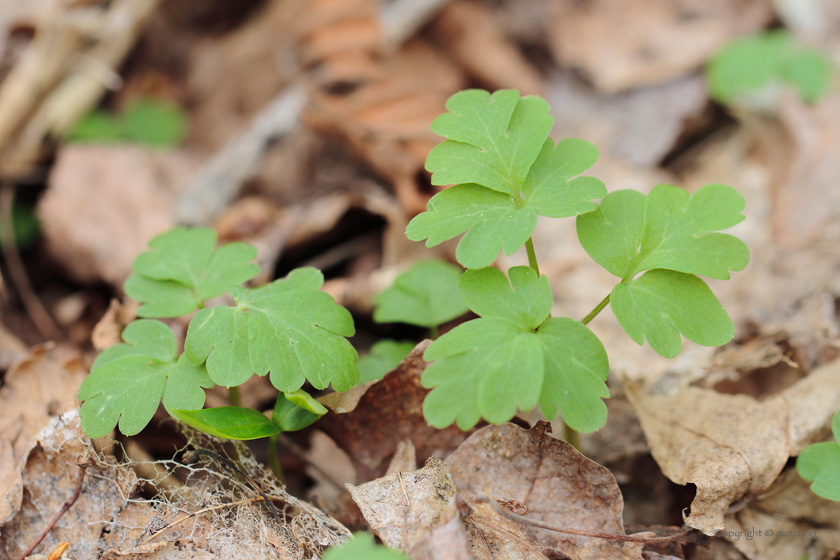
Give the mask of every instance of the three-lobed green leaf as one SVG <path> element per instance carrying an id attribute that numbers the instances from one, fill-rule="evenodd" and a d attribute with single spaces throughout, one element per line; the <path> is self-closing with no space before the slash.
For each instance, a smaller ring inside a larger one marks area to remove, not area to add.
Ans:
<path id="1" fill-rule="evenodd" d="M 466 268 L 482 268 L 490 265 L 502 250 L 509 255 L 520 248 L 533 233 L 539 215 L 551 217 L 567 217 L 594 210 L 598 206 L 590 200 L 604 196 L 606 191 L 602 182 L 592 177 L 575 177 L 593 165 L 599 155 L 597 149 L 585 140 L 567 139 L 556 144 L 548 136 L 553 120 L 543 99 L 531 96 L 521 98 L 514 90 L 500 90 L 491 95 L 484 90 L 468 90 L 454 95 L 446 104 L 450 112 L 440 116 L 432 126 L 433 131 L 449 138 L 432 150 L 426 164 L 435 185 L 455 184 L 431 198 L 426 211 L 413 219 L 407 228 L 406 235 L 413 241 L 426 240 L 429 247 L 466 233 L 457 248 L 456 257 Z"/>
<path id="2" fill-rule="evenodd" d="M 468 310 L 461 297 L 458 283 L 462 270 L 458 267 L 441 260 L 422 260 L 416 262 L 406 271 L 397 276 L 392 287 L 383 290 L 375 298 L 374 320 L 379 323 L 398 322 L 425 327 L 435 327 L 454 319 L 463 314 Z"/>
<path id="3" fill-rule="evenodd" d="M 205 396 L 203 388 L 213 387 L 213 383 L 203 365 L 195 365 L 183 356 L 177 358 L 177 340 L 170 328 L 157 320 L 138 320 L 129 324 L 122 333 L 123 343 L 103 351 L 94 362 L 91 372 L 79 388 L 78 399 L 83 402 L 80 413 L 84 431 L 92 438 L 105 437 L 118 423 L 121 432 L 127 435 L 137 434 L 148 424 L 162 400 L 168 412 L 178 409 L 200 409 L 204 404 Z"/>
<path id="4" fill-rule="evenodd" d="M 215 230 L 211 228 L 190 228 L 178 227 L 157 236 L 149 242 L 151 250 L 143 253 L 136 258 L 133 264 L 134 273 L 126 281 L 125 290 L 130 297 L 142 303 L 137 315 L 144 317 L 174 317 L 188 314 L 203 305 L 204 301 L 221 295 L 255 277 L 260 268 L 252 262 L 258 253 L 253 246 L 240 242 L 227 244 L 215 250 L 217 238 Z"/>
<path id="5" fill-rule="evenodd" d="M 805 480 L 812 483 L 811 490 L 820 497 L 835 501 L 840 501 L 840 410 L 834 416 L 832 422 L 832 432 L 835 441 L 823 442 L 810 445 L 803 450 L 797 459 L 796 468 L 800 476 Z"/>
<path id="6" fill-rule="evenodd" d="M 307 379 L 316 389 L 323 389 L 331 384 L 336 391 L 346 391 L 358 381 L 357 354 L 346 338 L 355 333 L 352 317 L 346 309 L 336 304 L 329 295 L 319 290 L 323 283 L 323 274 L 313 267 L 293 270 L 286 278 L 254 290 L 235 288 L 231 292 L 236 302 L 236 307 L 219 306 L 200 310 L 190 323 L 185 344 L 185 354 L 194 364 L 206 363 L 208 373 L 217 384 L 229 387 L 241 385 L 254 373 L 262 376 L 268 374 L 273 385 L 282 392 L 296 392 Z"/>
<path id="7" fill-rule="evenodd" d="M 566 423 L 581 431 L 595 431 L 606 419 L 605 407 L 600 399 L 610 396 L 604 384 L 608 371 L 607 356 L 599 340 L 581 323 L 568 319 L 549 319 L 552 302 L 551 290 L 546 276 L 538 276 L 530 267 L 514 267 L 509 270 L 510 281 L 500 270 L 492 268 L 466 271 L 460 279 L 463 299 L 481 318 L 460 325 L 430 345 L 423 358 L 431 362 L 422 375 L 422 386 L 432 388 L 423 405 L 424 415 L 431 425 L 441 428 L 456 422 L 461 429 L 469 429 L 482 418 L 494 424 L 510 420 L 519 409 L 529 410 L 539 403 L 546 417 L 555 418 L 560 411 Z"/>

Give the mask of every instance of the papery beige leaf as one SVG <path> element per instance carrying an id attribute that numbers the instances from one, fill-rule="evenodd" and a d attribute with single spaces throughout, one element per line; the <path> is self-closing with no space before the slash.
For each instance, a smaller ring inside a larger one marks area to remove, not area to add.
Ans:
<path id="1" fill-rule="evenodd" d="M 471 551 L 470 538 L 464 524 L 461 511 L 453 499 L 444 516 L 449 519 L 418 540 L 408 553 L 412 560 L 475 560 Z"/>
<path id="2" fill-rule="evenodd" d="M 451 499 L 455 493 L 455 487 L 444 463 L 438 459 L 429 458 L 423 468 L 411 473 L 397 472 L 358 486 L 347 484 L 348 489 L 374 533 L 389 547 L 409 550 L 427 534 L 445 522 L 445 513 Z"/>
<path id="3" fill-rule="evenodd" d="M 457 497 L 469 508 L 470 512 L 463 520 L 469 539 L 473 556 L 478 560 L 546 560 L 546 556 L 542 552 L 542 547 L 531 541 L 528 534 L 522 525 L 501 515 L 489 504 L 467 494 L 460 495 Z"/>
<path id="4" fill-rule="evenodd" d="M 195 544 L 188 540 L 178 540 L 144 545 L 121 551 L 108 551 L 101 560 L 212 560 L 219 557 L 210 552 L 197 548 Z"/>
<path id="5" fill-rule="evenodd" d="M 446 459 L 458 490 L 499 499 L 514 500 L 528 508 L 528 516 L 558 527 L 624 534 L 622 519 L 623 499 L 615 479 L 607 469 L 583 456 L 572 446 L 550 435 L 550 425 L 539 421 L 533 429 L 525 430 L 513 424 L 484 427 L 475 433 Z M 552 549 L 582 560 L 603 558 L 610 550 L 619 555 L 622 547 L 613 541 L 598 543 L 593 549 L 592 538 L 565 534 L 529 526 L 525 530 L 530 539 Z M 640 558 L 641 546 L 635 555 L 630 558 Z"/>

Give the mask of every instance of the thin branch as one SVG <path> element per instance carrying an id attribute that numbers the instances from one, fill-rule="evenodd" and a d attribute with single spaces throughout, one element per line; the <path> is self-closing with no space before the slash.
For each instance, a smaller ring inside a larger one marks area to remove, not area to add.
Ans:
<path id="1" fill-rule="evenodd" d="M 498 504 L 495 500 L 485 495 L 477 496 L 478 500 L 486 502 L 499 514 L 509 519 L 520 523 L 558 532 L 608 540 L 639 543 L 646 544 L 662 544 L 671 542 L 683 536 L 693 529 L 687 527 L 678 533 L 665 537 L 640 537 L 629 535 L 574 529 L 562 528 L 555 525 L 537 520 L 524 516 L 505 511 Z"/>
<path id="2" fill-rule="evenodd" d="M 72 506 L 76 502 L 80 495 L 83 484 L 85 473 L 88 466 L 86 463 L 79 466 L 80 470 L 72 497 L 65 503 L 52 519 L 47 526 L 39 536 L 19 558 L 18 560 L 25 560 L 43 540 L 49 533 L 60 519 Z"/>

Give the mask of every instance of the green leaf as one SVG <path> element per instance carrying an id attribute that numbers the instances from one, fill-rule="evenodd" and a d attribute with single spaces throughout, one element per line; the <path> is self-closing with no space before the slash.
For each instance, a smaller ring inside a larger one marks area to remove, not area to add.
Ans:
<path id="1" fill-rule="evenodd" d="M 728 342 L 734 337 L 734 324 L 720 303 L 705 283 L 695 276 L 662 269 L 648 272 L 636 280 L 619 283 L 610 294 L 610 304 L 620 325 L 635 342 L 641 345 L 647 340 L 652 349 L 664 357 L 673 358 L 679 353 L 681 346 L 680 333 L 692 341 L 705 346 L 718 346 Z"/>
<path id="2" fill-rule="evenodd" d="M 111 144 L 125 142 L 127 138 L 125 131 L 118 120 L 104 111 L 94 111 L 76 123 L 67 135 L 66 140 L 70 142 L 80 143 Z"/>
<path id="3" fill-rule="evenodd" d="M 121 336 L 125 342 L 110 348 L 101 353 L 94 362 L 91 373 L 80 386 L 78 397 L 83 403 L 80 412 L 83 430 L 92 438 L 104 437 L 119 423 L 120 431 L 127 436 L 137 434 L 148 424 L 162 400 L 167 410 L 202 407 L 205 399 L 204 389 L 214 385 L 203 366 L 193 364 L 183 356 L 177 359 L 177 341 L 173 332 L 162 322 L 151 320 L 137 320 L 128 325 Z"/>
<path id="4" fill-rule="evenodd" d="M 432 131 L 449 139 L 433 148 L 426 161 L 426 169 L 432 173 L 432 185 L 475 183 L 509 195 L 518 196 L 519 188 L 542 147 L 555 120 L 548 113 L 548 104 L 541 98 L 532 95 L 521 98 L 516 90 L 499 90 L 491 95 L 485 90 L 471 89 L 459 92 L 450 97 L 445 106 L 450 112 L 439 116 L 432 125 Z"/>
<path id="5" fill-rule="evenodd" d="M 382 291 L 375 299 L 374 320 L 379 323 L 398 322 L 426 327 L 435 327 L 458 317 L 466 312 L 467 308 L 461 298 L 458 282 L 461 274 L 460 267 L 438 260 L 425 260 L 414 263 L 410 269 L 397 276 L 393 286 Z"/>
<path id="6" fill-rule="evenodd" d="M 508 273 L 510 280 L 498 269 L 488 268 L 467 271 L 462 275 L 460 283 L 463 299 L 471 310 L 482 317 L 493 317 L 506 319 L 525 329 L 534 330 L 547 319 L 550 313 L 553 300 L 548 280 L 545 275 L 538 276 L 530 267 L 520 266 L 509 269 Z"/>
<path id="7" fill-rule="evenodd" d="M 812 482 L 811 490 L 820 497 L 835 501 L 840 501 L 840 444 L 833 442 L 823 442 L 810 445 L 801 452 L 797 460 L 796 467 L 799 474 L 805 481 Z"/>
<path id="8" fill-rule="evenodd" d="M 468 268 L 481 268 L 491 265 L 502 249 L 508 256 L 521 248 L 535 230 L 538 215 L 553 217 L 566 217 L 596 210 L 597 206 L 591 199 L 603 197 L 607 192 L 601 180 L 585 176 L 571 178 L 589 168 L 597 160 L 598 151 L 591 143 L 576 139 L 566 139 L 555 145 L 551 139 L 545 139 L 542 148 L 535 157 L 528 173 L 521 182 L 511 183 L 506 192 L 495 192 L 482 187 L 476 176 L 474 181 L 452 187 L 435 195 L 428 203 L 427 211 L 417 216 L 410 222 L 406 232 L 409 239 L 416 241 L 427 240 L 427 246 L 431 247 L 466 232 L 457 249 L 456 257 L 461 264 Z"/>
<path id="9" fill-rule="evenodd" d="M 711 184 L 703 187 L 692 195 L 672 185 L 660 185 L 654 188 L 642 203 L 643 195 L 630 191 L 617 191 L 605 197 L 597 211 L 577 216 L 578 236 L 583 247 L 592 258 L 611 273 L 629 281 L 638 273 L 659 268 L 723 279 L 730 278 L 729 271 L 744 270 L 749 260 L 749 252 L 745 244 L 733 236 L 716 232 L 733 226 L 743 220 L 744 199 L 737 191 L 725 185 Z"/>
<path id="10" fill-rule="evenodd" d="M 125 285 L 126 292 L 131 298 L 143 303 L 138 312 L 141 317 L 177 317 L 192 312 L 207 300 L 221 295 L 256 276 L 260 268 L 251 262 L 257 255 L 256 249 L 245 243 L 230 243 L 216 249 L 216 232 L 211 228 L 190 228 L 178 227 L 155 237 L 149 243 L 151 250 L 143 253 L 136 258 L 133 264 L 134 274 L 130 276 Z"/>
<path id="11" fill-rule="evenodd" d="M 147 98 L 134 100 L 127 106 L 120 123 L 127 137 L 137 142 L 156 147 L 174 147 L 180 145 L 187 134 L 188 124 L 185 112 L 177 104 L 163 100 Z"/>
<path id="12" fill-rule="evenodd" d="M 355 333 L 352 317 L 346 309 L 336 304 L 329 295 L 318 290 L 324 282 L 321 272 L 313 268 L 301 268 L 293 271 L 284 279 L 254 290 L 236 288 L 230 291 L 236 302 L 236 307 L 219 306 L 199 311 L 189 325 L 184 352 L 195 364 L 205 362 L 210 376 L 217 384 L 229 387 L 241 384 L 254 373 L 262 376 L 270 372 L 271 383 L 280 391 L 289 392 L 299 390 L 307 378 L 316 389 L 324 389 L 331 383 L 335 391 L 346 391 L 358 381 L 357 354 L 346 338 Z"/>
<path id="13" fill-rule="evenodd" d="M 830 58 L 822 51 L 802 45 L 787 31 L 773 30 L 734 40 L 709 62 L 706 75 L 711 96 L 719 102 L 728 103 L 753 97 L 759 98 L 776 84 L 785 83 L 793 87 L 805 102 L 815 102 L 831 88 L 833 70 Z"/>
<path id="14" fill-rule="evenodd" d="M 375 380 L 381 379 L 389 372 L 396 368 L 399 364 L 411 351 L 415 345 L 413 342 L 402 342 L 387 339 L 379 341 L 371 346 L 369 354 L 361 357 L 358 362 L 358 366 L 360 374 L 358 384 L 360 385 Z"/>
<path id="15" fill-rule="evenodd" d="M 210 435 L 221 438 L 235 440 L 249 440 L 262 438 L 278 434 L 281 430 L 276 426 L 264 415 L 258 411 L 250 408 L 228 406 L 207 409 L 189 410 L 171 410 L 172 415 L 194 428 Z"/>
<path id="16" fill-rule="evenodd" d="M 272 414 L 272 423 L 284 432 L 297 431 L 306 428 L 329 411 L 302 389 L 291 393 L 280 393 L 277 398 L 274 410 Z"/>
<path id="17" fill-rule="evenodd" d="M 565 317 L 548 319 L 539 329 L 538 335 L 542 344 L 545 363 L 545 377 L 539 400 L 540 407 L 547 419 L 552 420 L 561 411 L 565 423 L 577 431 L 587 433 L 600 429 L 606 423 L 607 409 L 602 399 L 610 397 L 609 389 L 605 385 L 609 370 L 608 358 L 605 349 L 596 335 L 580 322 Z"/>
<path id="18" fill-rule="evenodd" d="M 340 547 L 332 547 L 327 550 L 322 557 L 323 560 L 406 560 L 406 556 L 399 551 L 390 549 L 383 545 L 376 545 L 373 538 L 370 534 L 362 532 L 357 532 L 352 539 L 348 541 Z"/>

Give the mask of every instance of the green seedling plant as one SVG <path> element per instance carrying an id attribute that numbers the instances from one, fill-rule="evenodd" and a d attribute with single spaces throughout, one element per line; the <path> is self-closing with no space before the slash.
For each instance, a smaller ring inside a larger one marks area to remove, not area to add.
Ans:
<path id="1" fill-rule="evenodd" d="M 805 480 L 812 483 L 810 487 L 815 494 L 826 499 L 840 502 L 840 410 L 834 415 L 831 425 L 834 441 L 829 441 L 817 443 L 808 446 L 799 454 L 796 464 L 796 468 L 800 476 Z"/>
<path id="2" fill-rule="evenodd" d="M 171 102 L 150 98 L 140 98 L 129 103 L 121 114 L 116 115 L 100 110 L 94 111 L 78 122 L 68 134 L 67 140 L 76 143 L 101 144 L 111 144 L 132 142 L 159 148 L 175 147 L 181 144 L 185 137 L 188 129 L 187 117 L 183 109 Z"/>
<path id="3" fill-rule="evenodd" d="M 834 71 L 831 59 L 819 49 L 800 44 L 787 30 L 773 30 L 734 40 L 723 48 L 708 64 L 706 74 L 709 91 L 713 99 L 727 105 L 738 104 L 759 109 L 773 109 L 778 100 L 778 95 L 783 87 L 790 87 L 807 103 L 816 102 L 828 92 L 832 84 Z"/>
<path id="4" fill-rule="evenodd" d="M 566 139 L 556 143 L 547 136 L 554 123 L 547 102 L 536 96 L 522 97 L 514 90 L 466 90 L 453 95 L 446 104 L 448 112 L 435 119 L 431 130 L 447 139 L 430 151 L 426 164 L 433 185 L 453 185 L 432 197 L 426 210 L 408 224 L 407 236 L 430 247 L 463 234 L 455 251 L 458 262 L 468 269 L 459 279 L 463 301 L 479 318 L 461 324 L 432 343 L 423 356 L 431 363 L 422 375 L 422 384 L 431 390 L 423 405 L 425 419 L 439 429 L 455 423 L 466 431 L 483 419 L 498 424 L 538 405 L 548 420 L 561 415 L 569 428 L 589 433 L 600 428 L 606 419 L 608 360 L 605 348 L 587 324 L 609 304 L 625 332 L 640 345 L 646 341 L 659 354 L 673 358 L 681 349 L 681 335 L 701 345 L 723 345 L 734 337 L 734 324 L 700 275 L 724 280 L 747 265 L 750 253 L 742 241 L 721 231 L 743 221 L 744 198 L 731 187 L 712 183 L 691 194 L 672 185 L 659 185 L 647 195 L 630 190 L 608 193 L 601 180 L 582 174 L 596 162 L 599 150 L 584 140 Z M 548 278 L 540 273 L 532 238 L 538 216 L 554 218 L 576 217 L 578 238 L 589 256 L 619 279 L 611 292 L 583 319 L 551 316 L 553 297 Z M 506 274 L 490 266 L 502 251 L 509 256 L 525 245 L 530 267 L 514 266 Z"/>
<path id="5" fill-rule="evenodd" d="M 324 282 L 321 272 L 313 268 L 294 269 L 287 277 L 255 289 L 241 286 L 257 275 L 256 248 L 244 243 L 230 243 L 217 248 L 215 230 L 208 228 L 175 228 L 149 241 L 150 250 L 139 255 L 125 284 L 126 294 L 141 303 L 138 314 L 141 318 L 129 324 L 122 333 L 123 342 L 100 353 L 79 390 L 83 430 L 92 438 L 104 437 L 117 426 L 124 435 L 136 435 L 149 423 L 161 403 L 168 412 L 194 428 L 221 438 L 244 440 L 269 437 L 269 457 L 276 456 L 277 436 L 282 432 L 303 429 L 328 411 L 301 387 L 307 382 L 318 390 L 330 386 L 344 392 L 358 382 L 357 354 L 346 338 L 355 334 L 351 314 L 319 289 Z M 239 406 L 238 387 L 254 375 L 267 376 L 279 391 L 271 419 L 253 409 Z M 196 311 L 188 327 L 184 352 L 179 354 L 175 333 L 159 319 L 184 316 Z M 204 409 L 205 390 L 217 384 L 228 388 L 232 406 Z M 205 307 L 207 301 L 227 294 L 234 304 Z"/>
<path id="6" fill-rule="evenodd" d="M 387 546 L 375 544 L 373 537 L 370 534 L 362 532 L 356 532 L 352 538 L 342 545 L 329 548 L 322 557 L 323 560 L 406 560 L 407 558 L 404 554 L 397 550 L 390 549 Z"/>
<path id="7" fill-rule="evenodd" d="M 397 276 L 392 286 L 379 293 L 375 298 L 373 318 L 378 323 L 403 323 L 427 328 L 431 339 L 438 339 L 438 330 L 441 325 L 459 317 L 468 311 L 460 294 L 459 281 L 462 268 L 441 260 L 421 260 L 415 262 L 409 269 Z M 386 339 L 373 344 L 369 354 L 359 360 L 360 383 L 380 379 L 399 364 L 416 345 L 412 342 L 403 342 Z"/>

